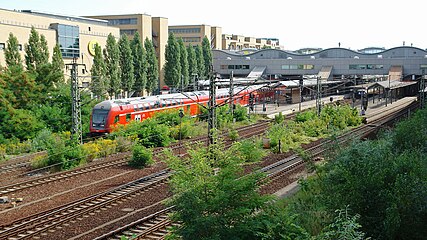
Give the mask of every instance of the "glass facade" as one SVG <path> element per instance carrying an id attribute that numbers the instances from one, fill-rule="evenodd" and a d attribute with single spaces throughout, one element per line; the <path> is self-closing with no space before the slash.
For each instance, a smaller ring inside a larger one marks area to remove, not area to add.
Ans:
<path id="1" fill-rule="evenodd" d="M 427 64 L 421 64 L 420 67 L 420 69 L 425 70 L 427 70 Z"/>
<path id="2" fill-rule="evenodd" d="M 249 65 L 228 65 L 228 69 L 249 69 Z M 224 66 L 226 66 L 225 64 Z"/>
<path id="3" fill-rule="evenodd" d="M 201 29 L 199 28 L 179 28 L 175 29 L 169 29 L 169 32 L 172 33 L 176 34 L 179 33 L 177 34 L 186 33 L 200 33 L 201 31 Z"/>
<path id="4" fill-rule="evenodd" d="M 52 26 L 56 31 L 57 33 L 57 42 L 59 45 L 63 58 L 79 58 L 80 54 L 79 33 L 79 28 L 78 26 L 74 26 L 61 24 L 56 24 Z"/>
<path id="5" fill-rule="evenodd" d="M 5 43 L 0 43 L 0 50 L 4 50 L 5 48 Z"/>
<path id="6" fill-rule="evenodd" d="M 126 34 L 127 35 L 133 35 L 135 34 L 137 30 L 135 29 L 123 29 L 121 30 L 120 31 L 120 35 Z"/>
<path id="7" fill-rule="evenodd" d="M 199 37 L 184 37 L 182 38 L 183 42 L 200 42 L 201 40 L 201 38 Z"/>
<path id="8" fill-rule="evenodd" d="M 112 26 L 117 25 L 136 25 L 137 23 L 137 18 L 126 18 L 124 19 L 112 19 L 108 20 L 108 25 Z"/>
<path id="9" fill-rule="evenodd" d="M 286 65 L 282 65 L 281 68 L 283 70 L 310 70 L 314 69 L 314 65 L 308 64 L 290 64 Z"/>
<path id="10" fill-rule="evenodd" d="M 383 65 L 373 64 L 352 64 L 354 65 L 349 65 L 349 69 L 351 70 L 355 70 L 370 69 L 383 69 L 384 67 Z"/>

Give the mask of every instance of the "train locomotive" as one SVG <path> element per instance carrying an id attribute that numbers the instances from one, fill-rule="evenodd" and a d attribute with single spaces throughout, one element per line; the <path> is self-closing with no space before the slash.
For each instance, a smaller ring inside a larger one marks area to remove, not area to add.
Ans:
<path id="1" fill-rule="evenodd" d="M 141 121 L 151 117 L 157 113 L 166 110 L 183 108 L 186 114 L 194 116 L 200 113 L 200 105 L 207 106 L 209 99 L 209 91 L 195 91 L 193 92 L 178 93 L 143 97 L 130 98 L 114 100 L 106 100 L 94 106 L 90 120 L 90 133 L 94 135 L 110 133 L 116 125 L 120 124 L 124 125 L 132 121 Z M 256 91 L 260 86 L 250 86 L 248 87 L 238 87 L 234 88 L 233 100 L 234 104 L 249 105 L 249 98 L 257 95 Z M 229 88 L 225 89 L 218 89 L 216 92 L 216 102 L 219 104 L 229 100 Z"/>

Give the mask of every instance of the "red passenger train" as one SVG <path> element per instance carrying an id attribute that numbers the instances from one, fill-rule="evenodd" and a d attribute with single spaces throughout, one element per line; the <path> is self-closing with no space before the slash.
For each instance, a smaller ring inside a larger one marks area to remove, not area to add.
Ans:
<path id="1" fill-rule="evenodd" d="M 207 106 L 209 99 L 209 91 L 196 91 L 194 92 L 178 93 L 144 97 L 131 98 L 115 100 L 106 100 L 94 106 L 90 120 L 90 130 L 91 134 L 110 133 L 116 125 L 121 124 L 125 125 L 131 121 L 140 121 L 152 117 L 155 113 L 166 110 L 183 108 L 186 114 L 197 115 L 200 113 L 199 104 Z M 249 87 L 237 87 L 234 89 L 233 100 L 235 104 L 245 105 L 249 105 L 249 94 L 257 95 L 256 91 L 260 86 L 251 86 Z M 216 92 L 216 98 L 217 104 L 222 103 L 229 99 L 229 89 L 218 89 Z"/>

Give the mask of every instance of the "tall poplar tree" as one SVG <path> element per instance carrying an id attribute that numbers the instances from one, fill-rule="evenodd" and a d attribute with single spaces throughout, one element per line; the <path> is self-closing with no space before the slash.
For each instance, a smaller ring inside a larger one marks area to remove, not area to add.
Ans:
<path id="1" fill-rule="evenodd" d="M 125 91 L 125 97 L 129 97 L 130 91 L 131 91 L 135 81 L 134 76 L 133 58 L 129 40 L 128 39 L 127 35 L 123 34 L 120 39 L 119 42 L 120 61 L 121 75 L 121 86 L 123 91 Z"/>
<path id="2" fill-rule="evenodd" d="M 95 55 L 93 60 L 93 64 L 91 70 L 91 74 L 92 76 L 90 88 L 93 93 L 98 97 L 96 98 L 102 98 L 105 94 L 107 89 L 106 80 L 106 69 L 102 53 L 101 47 L 97 44 L 95 46 Z"/>
<path id="3" fill-rule="evenodd" d="M 49 55 L 48 44 L 46 38 L 42 33 L 40 36 L 39 48 L 40 52 L 38 59 L 36 59 L 36 65 L 37 67 L 45 64 L 49 63 Z"/>
<path id="4" fill-rule="evenodd" d="M 164 69 L 165 71 L 165 83 L 170 87 L 177 88 L 180 84 L 181 78 L 180 49 L 178 44 L 175 38 L 173 33 L 170 33 L 168 38 L 168 42 L 165 51 L 165 59 L 166 61 Z"/>
<path id="5" fill-rule="evenodd" d="M 147 78 L 146 91 L 151 94 L 154 90 L 158 88 L 159 73 L 158 62 L 156 55 L 156 54 L 152 41 L 147 38 L 146 38 L 144 42 L 144 44 L 147 56 Z"/>
<path id="6" fill-rule="evenodd" d="M 64 79 L 63 75 L 64 69 L 64 63 L 61 51 L 60 50 L 59 44 L 56 44 L 53 50 L 52 61 L 52 70 L 59 73 L 62 73 L 61 81 L 62 80 Z"/>
<path id="7" fill-rule="evenodd" d="M 106 65 L 106 70 L 107 82 L 108 84 L 107 89 L 111 99 L 113 97 L 117 98 L 121 88 L 121 84 L 120 77 L 121 73 L 120 64 L 120 58 L 119 49 L 118 45 L 114 36 L 110 33 L 107 38 L 106 47 L 104 50 L 104 57 Z"/>
<path id="8" fill-rule="evenodd" d="M 205 36 L 203 39 L 202 44 L 203 55 L 204 63 L 204 72 L 205 70 L 204 76 L 209 76 L 209 72 L 212 64 L 212 56 L 211 47 L 209 39 Z"/>
<path id="9" fill-rule="evenodd" d="M 27 69 L 28 70 L 35 70 L 36 66 L 36 61 L 37 63 L 40 58 L 41 51 L 40 50 L 40 38 L 39 33 L 35 30 L 34 25 L 31 29 L 29 38 L 28 43 L 29 44 L 25 44 L 25 61 Z"/>
<path id="10" fill-rule="evenodd" d="M 178 44 L 180 51 L 181 74 L 183 77 L 183 83 L 182 83 L 184 88 L 188 86 L 189 82 L 189 70 L 188 55 L 187 50 L 181 37 L 178 40 Z"/>
<path id="11" fill-rule="evenodd" d="M 134 73 L 135 83 L 132 89 L 136 91 L 137 96 L 141 96 L 142 95 L 142 91 L 146 88 L 147 76 L 147 66 L 146 53 L 141 41 L 140 36 L 138 32 L 136 32 L 133 39 L 131 43 L 133 58 Z"/>
<path id="12" fill-rule="evenodd" d="M 189 68 L 189 74 L 191 78 L 193 75 L 194 74 L 198 74 L 197 60 L 196 57 L 194 47 L 190 44 L 187 48 L 187 52 L 188 58 L 187 56 Z"/>
<path id="13" fill-rule="evenodd" d="M 204 79 L 209 76 L 205 76 L 205 65 L 203 55 L 202 47 L 199 45 L 198 44 L 195 50 L 196 59 L 197 63 L 198 71 L 197 70 L 200 79 Z"/>
<path id="14" fill-rule="evenodd" d="M 8 68 L 17 67 L 23 68 L 22 67 L 22 61 L 21 56 L 19 52 L 19 43 L 16 37 L 11 33 L 9 33 L 9 37 L 6 43 L 5 53 L 5 61 Z"/>

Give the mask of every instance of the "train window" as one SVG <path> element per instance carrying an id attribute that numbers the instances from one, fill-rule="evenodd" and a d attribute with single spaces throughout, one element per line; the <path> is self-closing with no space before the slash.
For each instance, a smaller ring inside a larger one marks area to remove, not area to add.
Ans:
<path id="1" fill-rule="evenodd" d="M 191 105 L 187 105 L 187 112 L 190 112 Z"/>
<path id="2" fill-rule="evenodd" d="M 132 106 L 134 106 L 134 111 L 138 111 L 138 108 L 136 104 Z"/>
<path id="3" fill-rule="evenodd" d="M 138 104 L 139 111 L 140 111 L 144 110 L 144 106 L 142 104 Z"/>
<path id="4" fill-rule="evenodd" d="M 119 121 L 119 117 L 117 114 L 114 119 L 114 123 L 118 123 Z"/>
<path id="5" fill-rule="evenodd" d="M 126 122 L 129 122 L 131 119 L 131 114 L 126 114 Z"/>

